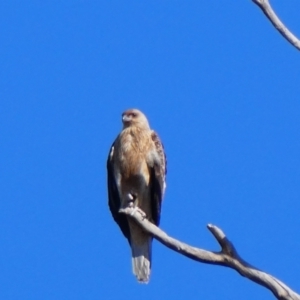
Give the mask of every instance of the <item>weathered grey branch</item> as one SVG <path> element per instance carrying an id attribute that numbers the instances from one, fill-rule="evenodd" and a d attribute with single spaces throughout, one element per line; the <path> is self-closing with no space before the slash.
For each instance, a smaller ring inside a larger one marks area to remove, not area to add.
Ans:
<path id="1" fill-rule="evenodd" d="M 120 210 L 120 213 L 123 213 L 135 220 L 143 229 L 151 234 L 157 240 L 167 247 L 185 256 L 196 261 L 209 264 L 225 266 L 233 269 L 243 276 L 265 287 L 271 291 L 277 299 L 284 300 L 300 300 L 300 296 L 279 280 L 271 275 L 257 269 L 249 264 L 240 257 L 232 242 L 230 242 L 221 229 L 216 226 L 211 224 L 207 225 L 209 230 L 217 240 L 221 247 L 221 251 L 215 252 L 200 249 L 181 242 L 169 236 L 163 231 L 145 218 L 145 214 L 139 209 L 128 207 Z"/>
<path id="2" fill-rule="evenodd" d="M 300 50 L 300 40 L 291 32 L 289 30 L 282 22 L 278 17 L 272 8 L 269 2 L 269 0 L 252 0 L 254 3 L 258 5 L 266 16 L 271 22 L 275 28 L 279 31 L 282 36 L 286 39 L 295 47 L 299 50 Z"/>

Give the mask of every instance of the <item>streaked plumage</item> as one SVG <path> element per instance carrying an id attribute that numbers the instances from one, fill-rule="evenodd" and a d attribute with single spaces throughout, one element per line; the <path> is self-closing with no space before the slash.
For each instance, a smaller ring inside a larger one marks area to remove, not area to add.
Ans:
<path id="1" fill-rule="evenodd" d="M 122 115 L 123 129 L 114 142 L 110 150 L 107 162 L 109 206 L 114 219 L 118 224 L 125 237 L 127 238 L 132 250 L 132 258 L 133 272 L 136 276 L 139 282 L 148 282 L 149 280 L 151 265 L 151 259 L 152 237 L 143 231 L 135 222 L 118 212 L 121 207 L 127 207 L 129 204 L 140 208 L 146 213 L 146 217 L 152 222 L 158 226 L 160 220 L 161 204 L 165 189 L 166 159 L 163 146 L 158 136 L 154 131 L 150 129 L 148 121 L 144 114 L 136 109 L 131 109 L 126 111 Z"/>

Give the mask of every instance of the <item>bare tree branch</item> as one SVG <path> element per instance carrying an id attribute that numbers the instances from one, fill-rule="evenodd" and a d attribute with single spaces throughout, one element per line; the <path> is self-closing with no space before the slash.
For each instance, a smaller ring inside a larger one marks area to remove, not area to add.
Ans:
<path id="1" fill-rule="evenodd" d="M 216 226 L 211 224 L 207 225 L 209 230 L 217 240 L 221 247 L 221 251 L 217 252 L 208 251 L 191 246 L 169 236 L 163 231 L 152 223 L 147 220 L 144 213 L 138 208 L 129 207 L 120 209 L 119 213 L 123 213 L 130 217 L 138 223 L 141 228 L 151 234 L 156 239 L 164 245 L 169 248 L 189 258 L 199 262 L 216 265 L 219 265 L 231 268 L 235 270 L 241 275 L 265 287 L 271 291 L 277 299 L 284 300 L 300 300 L 300 296 L 279 280 L 271 275 L 264 272 L 252 266 L 240 257 L 232 242 L 230 242 L 221 229 Z"/>
<path id="2" fill-rule="evenodd" d="M 281 21 L 276 14 L 272 8 L 269 2 L 269 0 L 252 0 L 254 3 L 258 5 L 266 16 L 271 22 L 275 28 L 279 31 L 282 36 L 286 39 L 295 47 L 299 50 L 300 50 L 300 40 L 291 32 L 288 29 Z"/>

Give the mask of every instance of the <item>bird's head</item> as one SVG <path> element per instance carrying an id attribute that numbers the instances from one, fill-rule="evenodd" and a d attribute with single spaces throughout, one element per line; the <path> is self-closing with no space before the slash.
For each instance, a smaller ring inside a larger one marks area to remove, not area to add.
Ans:
<path id="1" fill-rule="evenodd" d="M 131 126 L 135 126 L 143 128 L 149 129 L 149 124 L 147 119 L 145 115 L 140 111 L 136 109 L 129 109 L 122 113 L 122 116 L 123 128 L 126 128 Z"/>

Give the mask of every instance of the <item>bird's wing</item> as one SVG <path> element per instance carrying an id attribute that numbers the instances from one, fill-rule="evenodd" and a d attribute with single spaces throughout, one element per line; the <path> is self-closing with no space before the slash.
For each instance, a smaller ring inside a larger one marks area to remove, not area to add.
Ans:
<path id="1" fill-rule="evenodd" d="M 163 145 L 156 132 L 152 130 L 151 137 L 154 143 L 158 159 L 150 169 L 150 181 L 151 197 L 152 201 L 151 202 L 152 216 L 154 223 L 158 226 L 160 221 L 161 207 L 161 203 L 163 198 L 166 185 L 165 180 L 167 170 L 166 165 L 166 157 Z"/>
<path id="2" fill-rule="evenodd" d="M 108 196 L 109 200 L 108 202 L 110 210 L 114 219 L 119 226 L 122 232 L 129 242 L 130 244 L 130 232 L 128 222 L 126 216 L 123 214 L 119 213 L 120 205 L 121 207 L 121 201 L 116 182 L 116 180 L 114 172 L 114 148 L 115 142 L 111 147 L 109 153 L 109 155 L 107 161 L 107 176 L 108 192 Z"/>

